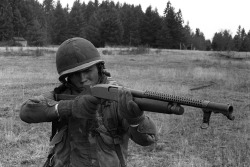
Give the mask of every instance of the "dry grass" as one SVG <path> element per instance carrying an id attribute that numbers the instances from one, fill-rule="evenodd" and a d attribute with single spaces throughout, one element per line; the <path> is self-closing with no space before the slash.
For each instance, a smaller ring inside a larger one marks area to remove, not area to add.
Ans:
<path id="1" fill-rule="evenodd" d="M 231 122 L 221 115 L 217 114 L 212 114 L 210 126 L 206 131 L 199 128 L 202 120 L 202 114 L 199 109 L 189 107 L 185 107 L 185 112 L 183 116 L 148 113 L 155 121 L 159 135 L 159 142 L 153 146 L 147 147 L 141 147 L 130 141 L 128 167 L 159 167 L 163 166 L 176 167 L 217 167 L 221 166 L 244 167 L 250 166 L 250 121 L 249 117 L 250 113 L 250 79 L 249 74 L 250 70 L 249 53 L 245 53 L 238 59 L 219 56 L 212 52 L 165 50 L 150 50 L 145 54 L 124 54 L 120 55 L 121 51 L 127 49 L 122 48 L 118 49 L 111 49 L 102 53 L 102 58 L 107 62 L 106 67 L 111 73 L 114 79 L 128 87 L 141 90 L 149 90 L 209 100 L 217 102 L 230 103 L 234 104 L 236 120 Z M 19 117 L 19 110 L 21 103 L 30 97 L 41 94 L 43 92 L 52 90 L 58 84 L 55 63 L 55 52 L 56 48 L 42 49 L 44 48 L 0 48 L 0 75 L 1 79 L 0 83 L 1 87 L 0 128 L 0 167 L 29 166 L 41 166 L 45 159 L 49 148 L 48 143 L 51 127 L 50 123 L 34 124 L 29 125 L 21 121 Z M 191 88 L 196 88 L 211 82 L 215 84 L 196 90 Z M 100 49 L 101 54 L 104 49 Z"/>

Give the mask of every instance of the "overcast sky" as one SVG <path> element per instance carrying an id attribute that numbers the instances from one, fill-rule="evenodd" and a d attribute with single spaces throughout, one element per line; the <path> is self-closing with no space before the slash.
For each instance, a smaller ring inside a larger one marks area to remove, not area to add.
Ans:
<path id="1" fill-rule="evenodd" d="M 232 35 L 234 36 L 237 30 L 239 25 L 246 30 L 246 34 L 250 29 L 250 0 L 170 0 L 170 1 L 176 12 L 181 9 L 185 25 L 188 21 L 192 30 L 195 31 L 196 27 L 200 29 L 200 31 L 204 33 L 206 39 L 212 39 L 215 32 L 219 32 L 226 29 L 231 31 Z M 144 12 L 145 12 L 146 8 L 151 5 L 153 9 L 157 8 L 160 15 L 163 15 L 163 11 L 167 4 L 168 0 L 112 0 L 116 3 L 117 2 L 139 5 L 140 3 Z M 75 0 L 59 0 L 64 8 L 67 3 L 71 6 Z M 87 4 L 89 0 L 80 0 L 81 4 L 83 1 Z M 99 0 L 100 3 L 103 0 Z M 43 0 L 38 1 L 43 2 Z M 55 2 L 58 0 L 54 0 Z"/>

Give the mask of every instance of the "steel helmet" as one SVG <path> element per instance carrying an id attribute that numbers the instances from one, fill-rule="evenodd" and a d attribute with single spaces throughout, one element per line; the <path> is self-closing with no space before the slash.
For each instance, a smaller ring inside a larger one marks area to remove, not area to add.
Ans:
<path id="1" fill-rule="evenodd" d="M 59 47 L 56 54 L 56 63 L 57 71 L 59 75 L 59 81 L 63 81 L 66 76 L 71 73 L 88 68 L 91 66 L 101 62 L 105 63 L 103 62 L 105 61 L 101 60 L 99 52 L 91 42 L 83 38 L 76 37 L 67 40 L 62 43 Z"/>

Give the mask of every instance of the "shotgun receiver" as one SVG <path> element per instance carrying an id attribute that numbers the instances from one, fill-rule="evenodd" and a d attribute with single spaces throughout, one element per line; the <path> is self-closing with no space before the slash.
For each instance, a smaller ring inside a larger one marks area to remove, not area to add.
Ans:
<path id="1" fill-rule="evenodd" d="M 220 113 L 226 116 L 230 120 L 234 120 L 234 116 L 232 115 L 233 111 L 233 105 L 212 102 L 205 100 L 200 100 L 183 97 L 172 95 L 161 93 L 150 91 L 141 91 L 125 88 L 126 89 L 130 90 L 131 94 L 133 95 L 133 99 L 137 104 L 141 110 L 159 113 L 172 114 L 181 115 L 184 113 L 184 109 L 181 105 L 191 106 L 192 107 L 201 108 L 204 113 L 203 116 L 203 123 L 202 128 L 207 128 L 209 124 L 210 117 L 212 112 L 216 113 Z M 118 101 L 119 90 L 124 87 L 114 85 L 104 84 L 98 84 L 94 86 L 85 86 L 82 94 L 89 94 L 98 98 L 109 100 Z"/>

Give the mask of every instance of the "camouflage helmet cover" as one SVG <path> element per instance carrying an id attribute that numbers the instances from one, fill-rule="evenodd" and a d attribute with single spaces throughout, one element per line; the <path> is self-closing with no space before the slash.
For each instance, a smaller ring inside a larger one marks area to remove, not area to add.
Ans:
<path id="1" fill-rule="evenodd" d="M 57 51 L 56 56 L 56 63 L 57 71 L 59 75 L 59 80 L 62 81 L 67 75 L 68 74 L 81 70 L 83 70 L 90 67 L 91 66 L 101 62 L 105 61 L 101 60 L 99 52 L 91 42 L 83 38 L 75 37 L 77 38 L 72 38 L 65 41 L 60 45 Z"/>

